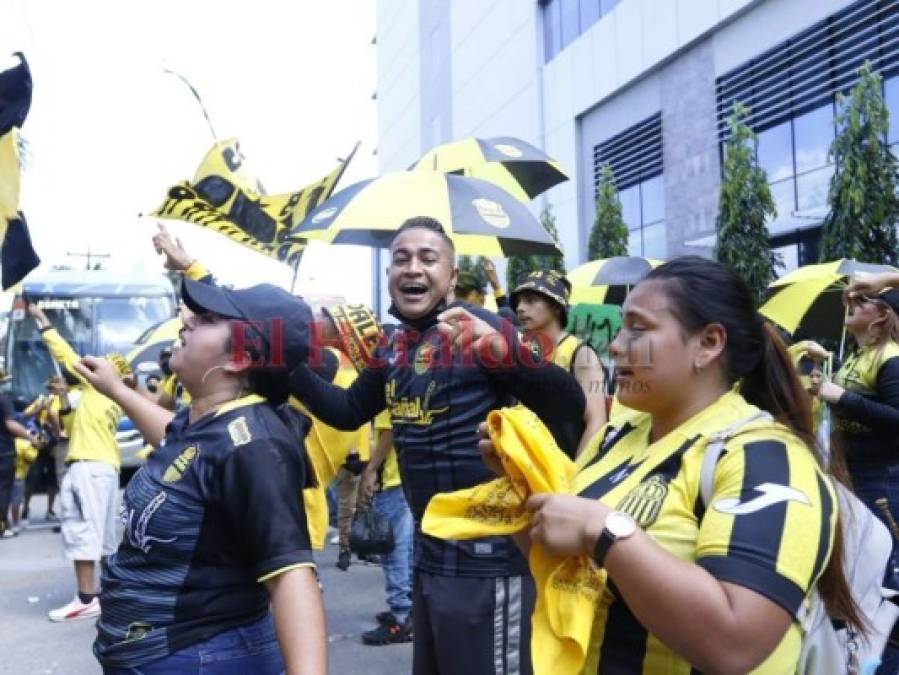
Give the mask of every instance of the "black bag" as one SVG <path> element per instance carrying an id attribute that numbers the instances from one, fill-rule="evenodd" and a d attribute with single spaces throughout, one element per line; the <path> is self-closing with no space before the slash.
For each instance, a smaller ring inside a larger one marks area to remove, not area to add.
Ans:
<path id="1" fill-rule="evenodd" d="M 355 512 L 352 523 L 349 538 L 350 549 L 358 556 L 388 554 L 395 548 L 394 535 L 389 520 L 377 512 L 370 506 L 360 506 Z"/>

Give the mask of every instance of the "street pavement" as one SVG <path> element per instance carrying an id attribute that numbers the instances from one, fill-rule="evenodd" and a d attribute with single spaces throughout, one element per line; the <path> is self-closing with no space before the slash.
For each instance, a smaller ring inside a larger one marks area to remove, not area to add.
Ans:
<path id="1" fill-rule="evenodd" d="M 74 576 L 71 564 L 63 559 L 59 537 L 49 524 L 40 523 L 14 539 L 0 540 L 0 675 L 95 675 L 101 672 L 91 652 L 95 630 L 92 620 L 54 625 L 47 618 L 47 611 L 70 600 L 74 589 Z M 329 669 L 332 674 L 405 675 L 411 671 L 411 644 L 370 647 L 362 645 L 359 635 L 374 625 L 374 614 L 384 610 L 384 578 L 379 566 L 355 562 L 346 573 L 336 570 L 336 546 L 327 546 L 326 550 L 316 557 L 324 589 L 329 633 Z M 43 516 L 43 497 L 35 497 L 36 511 Z"/>

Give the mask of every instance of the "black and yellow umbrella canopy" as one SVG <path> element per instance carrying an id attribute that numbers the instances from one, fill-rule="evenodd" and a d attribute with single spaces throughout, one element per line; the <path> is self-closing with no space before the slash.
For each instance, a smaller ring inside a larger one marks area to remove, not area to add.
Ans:
<path id="1" fill-rule="evenodd" d="M 562 170 L 558 162 L 534 146 L 518 138 L 509 137 L 477 138 L 473 137 L 435 147 L 423 155 L 411 168 L 417 171 L 434 171 L 457 174 L 480 179 L 496 184 L 523 202 L 527 202 L 559 183 L 566 181 L 568 177 Z"/>
<path id="2" fill-rule="evenodd" d="M 842 292 L 853 275 L 899 271 L 893 266 L 859 262 L 849 259 L 841 259 L 835 261 L 803 266 L 786 274 L 769 285 L 769 297 L 759 309 L 760 313 L 784 329 L 796 338 L 837 341 L 841 339 L 845 313 L 842 301 Z"/>
<path id="3" fill-rule="evenodd" d="M 664 261 L 636 256 L 617 256 L 588 262 L 571 271 L 567 276 L 572 285 L 571 303 L 611 304 L 622 305 L 630 288 L 639 282 L 655 267 Z"/>
<path id="4" fill-rule="evenodd" d="M 335 244 L 350 244 L 386 248 L 400 225 L 409 218 L 427 216 L 437 219 L 453 240 L 459 254 L 507 257 L 514 255 L 562 255 L 556 244 L 528 208 L 501 188 L 484 180 L 435 172 L 411 171 L 389 173 L 377 178 L 359 182 L 335 194 L 323 203 L 290 232 L 290 238 L 316 239 Z"/>

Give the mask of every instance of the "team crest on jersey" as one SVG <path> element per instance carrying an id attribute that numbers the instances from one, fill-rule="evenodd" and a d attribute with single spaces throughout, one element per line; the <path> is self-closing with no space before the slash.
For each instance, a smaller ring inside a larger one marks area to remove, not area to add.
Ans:
<path id="1" fill-rule="evenodd" d="M 164 473 L 162 479 L 164 483 L 173 483 L 181 479 L 191 463 L 195 460 L 199 452 L 196 446 L 189 446 L 182 451 L 169 466 Z"/>
<path id="2" fill-rule="evenodd" d="M 655 522 L 661 510 L 662 505 L 668 493 L 668 484 L 663 476 L 656 474 L 645 480 L 627 494 L 617 506 L 617 510 L 625 512 L 632 516 L 642 529 L 646 529 Z"/>
<path id="3" fill-rule="evenodd" d="M 236 447 L 249 443 L 253 439 L 245 417 L 242 416 L 230 422 L 227 426 L 228 431 L 233 444 Z"/>
<path id="4" fill-rule="evenodd" d="M 424 375 L 430 368 L 433 362 L 436 349 L 434 346 L 428 343 L 424 343 L 417 351 L 413 365 L 414 371 L 417 375 Z"/>

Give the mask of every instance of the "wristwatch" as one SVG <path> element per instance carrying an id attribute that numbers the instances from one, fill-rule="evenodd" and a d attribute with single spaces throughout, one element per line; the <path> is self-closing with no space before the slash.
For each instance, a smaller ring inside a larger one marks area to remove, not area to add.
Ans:
<path id="1" fill-rule="evenodd" d="M 606 517 L 604 528 L 596 542 L 593 554 L 594 561 L 599 567 L 603 567 L 605 558 L 610 548 L 616 541 L 630 537 L 636 530 L 637 526 L 635 521 L 629 514 L 619 511 L 611 511 Z"/>

